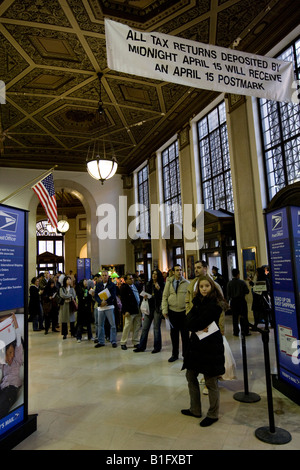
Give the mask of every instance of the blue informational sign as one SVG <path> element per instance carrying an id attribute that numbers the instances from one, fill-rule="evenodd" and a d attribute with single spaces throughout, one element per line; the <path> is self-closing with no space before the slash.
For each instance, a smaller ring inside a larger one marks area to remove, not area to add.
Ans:
<path id="1" fill-rule="evenodd" d="M 1 406 L 0 415 L 0 437 L 24 420 L 25 410 L 24 404 L 25 390 L 24 378 L 27 373 L 27 368 L 25 362 L 24 350 L 26 346 L 25 335 L 25 323 L 24 308 L 27 301 L 27 293 L 24 289 L 28 289 L 25 273 L 27 266 L 27 242 L 26 238 L 27 230 L 27 219 L 25 211 L 8 206 L 0 205 L 0 396 L 2 406 L 7 401 L 7 407 Z M 16 368 L 20 368 L 20 373 L 16 377 Z M 13 392 L 6 393 L 8 385 Z"/>
<path id="2" fill-rule="evenodd" d="M 299 298 L 300 294 L 300 207 L 291 207 L 291 218 L 293 234 L 294 252 L 295 274 L 296 278 L 297 286 L 296 292 L 298 293 L 298 300 L 300 300 Z"/>
<path id="3" fill-rule="evenodd" d="M 85 275 L 84 266 L 84 259 L 82 258 L 77 258 L 77 280 L 78 282 L 84 279 Z"/>
<path id="4" fill-rule="evenodd" d="M 299 329 L 300 307 L 299 299 L 300 283 L 300 208 L 296 207 L 285 207 L 268 213 L 266 218 L 269 249 L 271 280 L 272 278 L 273 301 L 274 305 L 276 346 L 278 362 L 278 374 L 281 380 L 285 381 L 290 386 L 300 390 L 300 358 L 298 354 L 299 350 Z"/>
<path id="5" fill-rule="evenodd" d="M 85 277 L 86 279 L 90 279 L 91 277 L 91 262 L 90 258 L 85 258 Z"/>
<path id="6" fill-rule="evenodd" d="M 77 278 L 78 282 L 84 279 L 90 279 L 91 277 L 91 262 L 90 258 L 77 258 Z"/>
<path id="7" fill-rule="evenodd" d="M 24 221 L 25 213 L 17 209 L 9 208 L 0 205 L 0 311 L 25 307 L 24 306 Z"/>

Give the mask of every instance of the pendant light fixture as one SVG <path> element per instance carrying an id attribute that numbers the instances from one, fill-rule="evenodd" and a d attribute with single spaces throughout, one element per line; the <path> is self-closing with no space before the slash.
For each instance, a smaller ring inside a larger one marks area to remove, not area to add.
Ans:
<path id="1" fill-rule="evenodd" d="M 105 143 L 103 139 L 101 147 L 99 139 L 94 141 L 94 143 L 90 145 L 87 156 L 86 160 L 88 173 L 95 179 L 99 181 L 103 184 L 105 180 L 109 179 L 114 176 L 117 170 L 118 165 L 113 150 L 111 156 L 106 153 Z M 100 84 L 99 102 L 97 111 L 99 115 L 104 115 L 104 119 L 106 119 L 105 112 L 103 105 L 101 94 L 101 79 L 103 75 L 102 73 L 97 73 Z M 112 149 L 112 143 L 111 146 Z"/>
<path id="2" fill-rule="evenodd" d="M 117 170 L 118 165 L 116 160 L 114 156 L 110 157 L 106 155 L 105 144 L 103 141 L 103 148 L 100 152 L 100 141 L 95 141 L 93 145 L 89 148 L 87 158 L 87 170 L 90 175 L 95 179 L 99 180 L 103 184 L 105 180 L 109 179 L 114 176 Z"/>

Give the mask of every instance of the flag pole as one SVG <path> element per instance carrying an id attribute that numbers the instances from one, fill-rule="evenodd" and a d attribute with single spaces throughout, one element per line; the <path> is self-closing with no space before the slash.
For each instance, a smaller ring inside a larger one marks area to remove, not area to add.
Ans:
<path id="1" fill-rule="evenodd" d="M 0 203 L 2 203 L 7 200 L 11 198 L 24 189 L 31 185 L 37 180 L 39 180 L 45 177 L 58 167 L 58 165 L 55 165 L 55 166 L 45 172 L 32 180 L 28 183 L 19 188 L 12 193 L 8 196 L 1 200 Z"/>

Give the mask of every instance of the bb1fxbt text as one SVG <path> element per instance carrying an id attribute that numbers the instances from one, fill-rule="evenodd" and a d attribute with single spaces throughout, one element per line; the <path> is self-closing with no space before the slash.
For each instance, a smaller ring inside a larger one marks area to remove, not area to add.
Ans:
<path id="1" fill-rule="evenodd" d="M 189 454 L 187 455 L 183 454 L 171 455 L 173 454 L 168 454 L 162 455 L 164 454 L 160 455 L 151 455 L 150 458 L 150 462 L 148 462 L 152 465 L 157 465 L 155 464 L 161 465 L 174 464 L 181 465 L 190 464 L 192 459 L 193 455 Z"/>

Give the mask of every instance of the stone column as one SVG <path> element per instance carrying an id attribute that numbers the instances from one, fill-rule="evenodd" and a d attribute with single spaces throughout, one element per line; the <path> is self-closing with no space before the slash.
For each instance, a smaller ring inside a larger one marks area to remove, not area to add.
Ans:
<path id="1" fill-rule="evenodd" d="M 128 212 L 129 207 L 135 203 L 134 193 L 133 174 L 122 176 L 123 184 L 123 194 L 127 199 L 127 206 L 125 210 Z M 135 272 L 135 265 L 134 248 L 132 242 L 131 244 L 131 239 L 127 231 L 127 238 L 125 241 L 126 249 L 126 253 L 125 272 Z M 129 224 L 134 217 L 128 217 L 127 222 L 127 229 Z"/>
<path id="2" fill-rule="evenodd" d="M 236 229 L 238 262 L 242 278 L 243 271 L 242 254 L 242 249 L 252 247 L 256 247 L 257 263 L 258 266 L 267 263 L 267 257 L 264 220 L 261 191 L 263 183 L 260 179 L 259 172 L 258 157 L 255 142 L 254 127 L 254 123 L 251 98 L 247 98 L 237 95 L 229 95 L 226 101 L 227 107 L 227 118 L 229 145 L 234 201 L 235 227 Z"/>
<path id="3" fill-rule="evenodd" d="M 157 209 L 160 203 L 159 196 L 159 180 L 157 164 L 157 158 L 156 153 L 150 157 L 148 161 L 149 175 L 149 193 L 150 215 L 150 221 L 152 226 L 151 235 L 152 266 L 153 268 L 157 266 L 162 272 L 167 269 L 166 258 L 166 244 L 165 240 L 161 237 L 162 232 L 161 223 L 161 213 L 157 211 Z M 153 230 L 153 225 L 154 223 L 157 230 Z"/>
<path id="4" fill-rule="evenodd" d="M 191 148 L 190 135 L 190 125 L 188 124 L 178 132 L 179 150 L 179 159 L 181 188 L 181 198 L 183 214 L 183 237 L 184 245 L 185 267 L 185 273 L 188 278 L 188 273 L 187 268 L 191 265 L 191 261 L 197 261 L 199 254 L 200 245 L 197 249 L 196 239 L 193 238 L 194 229 L 192 229 L 192 224 L 197 216 L 196 209 L 197 198 L 195 192 L 195 169 L 192 160 L 193 153 Z"/>

